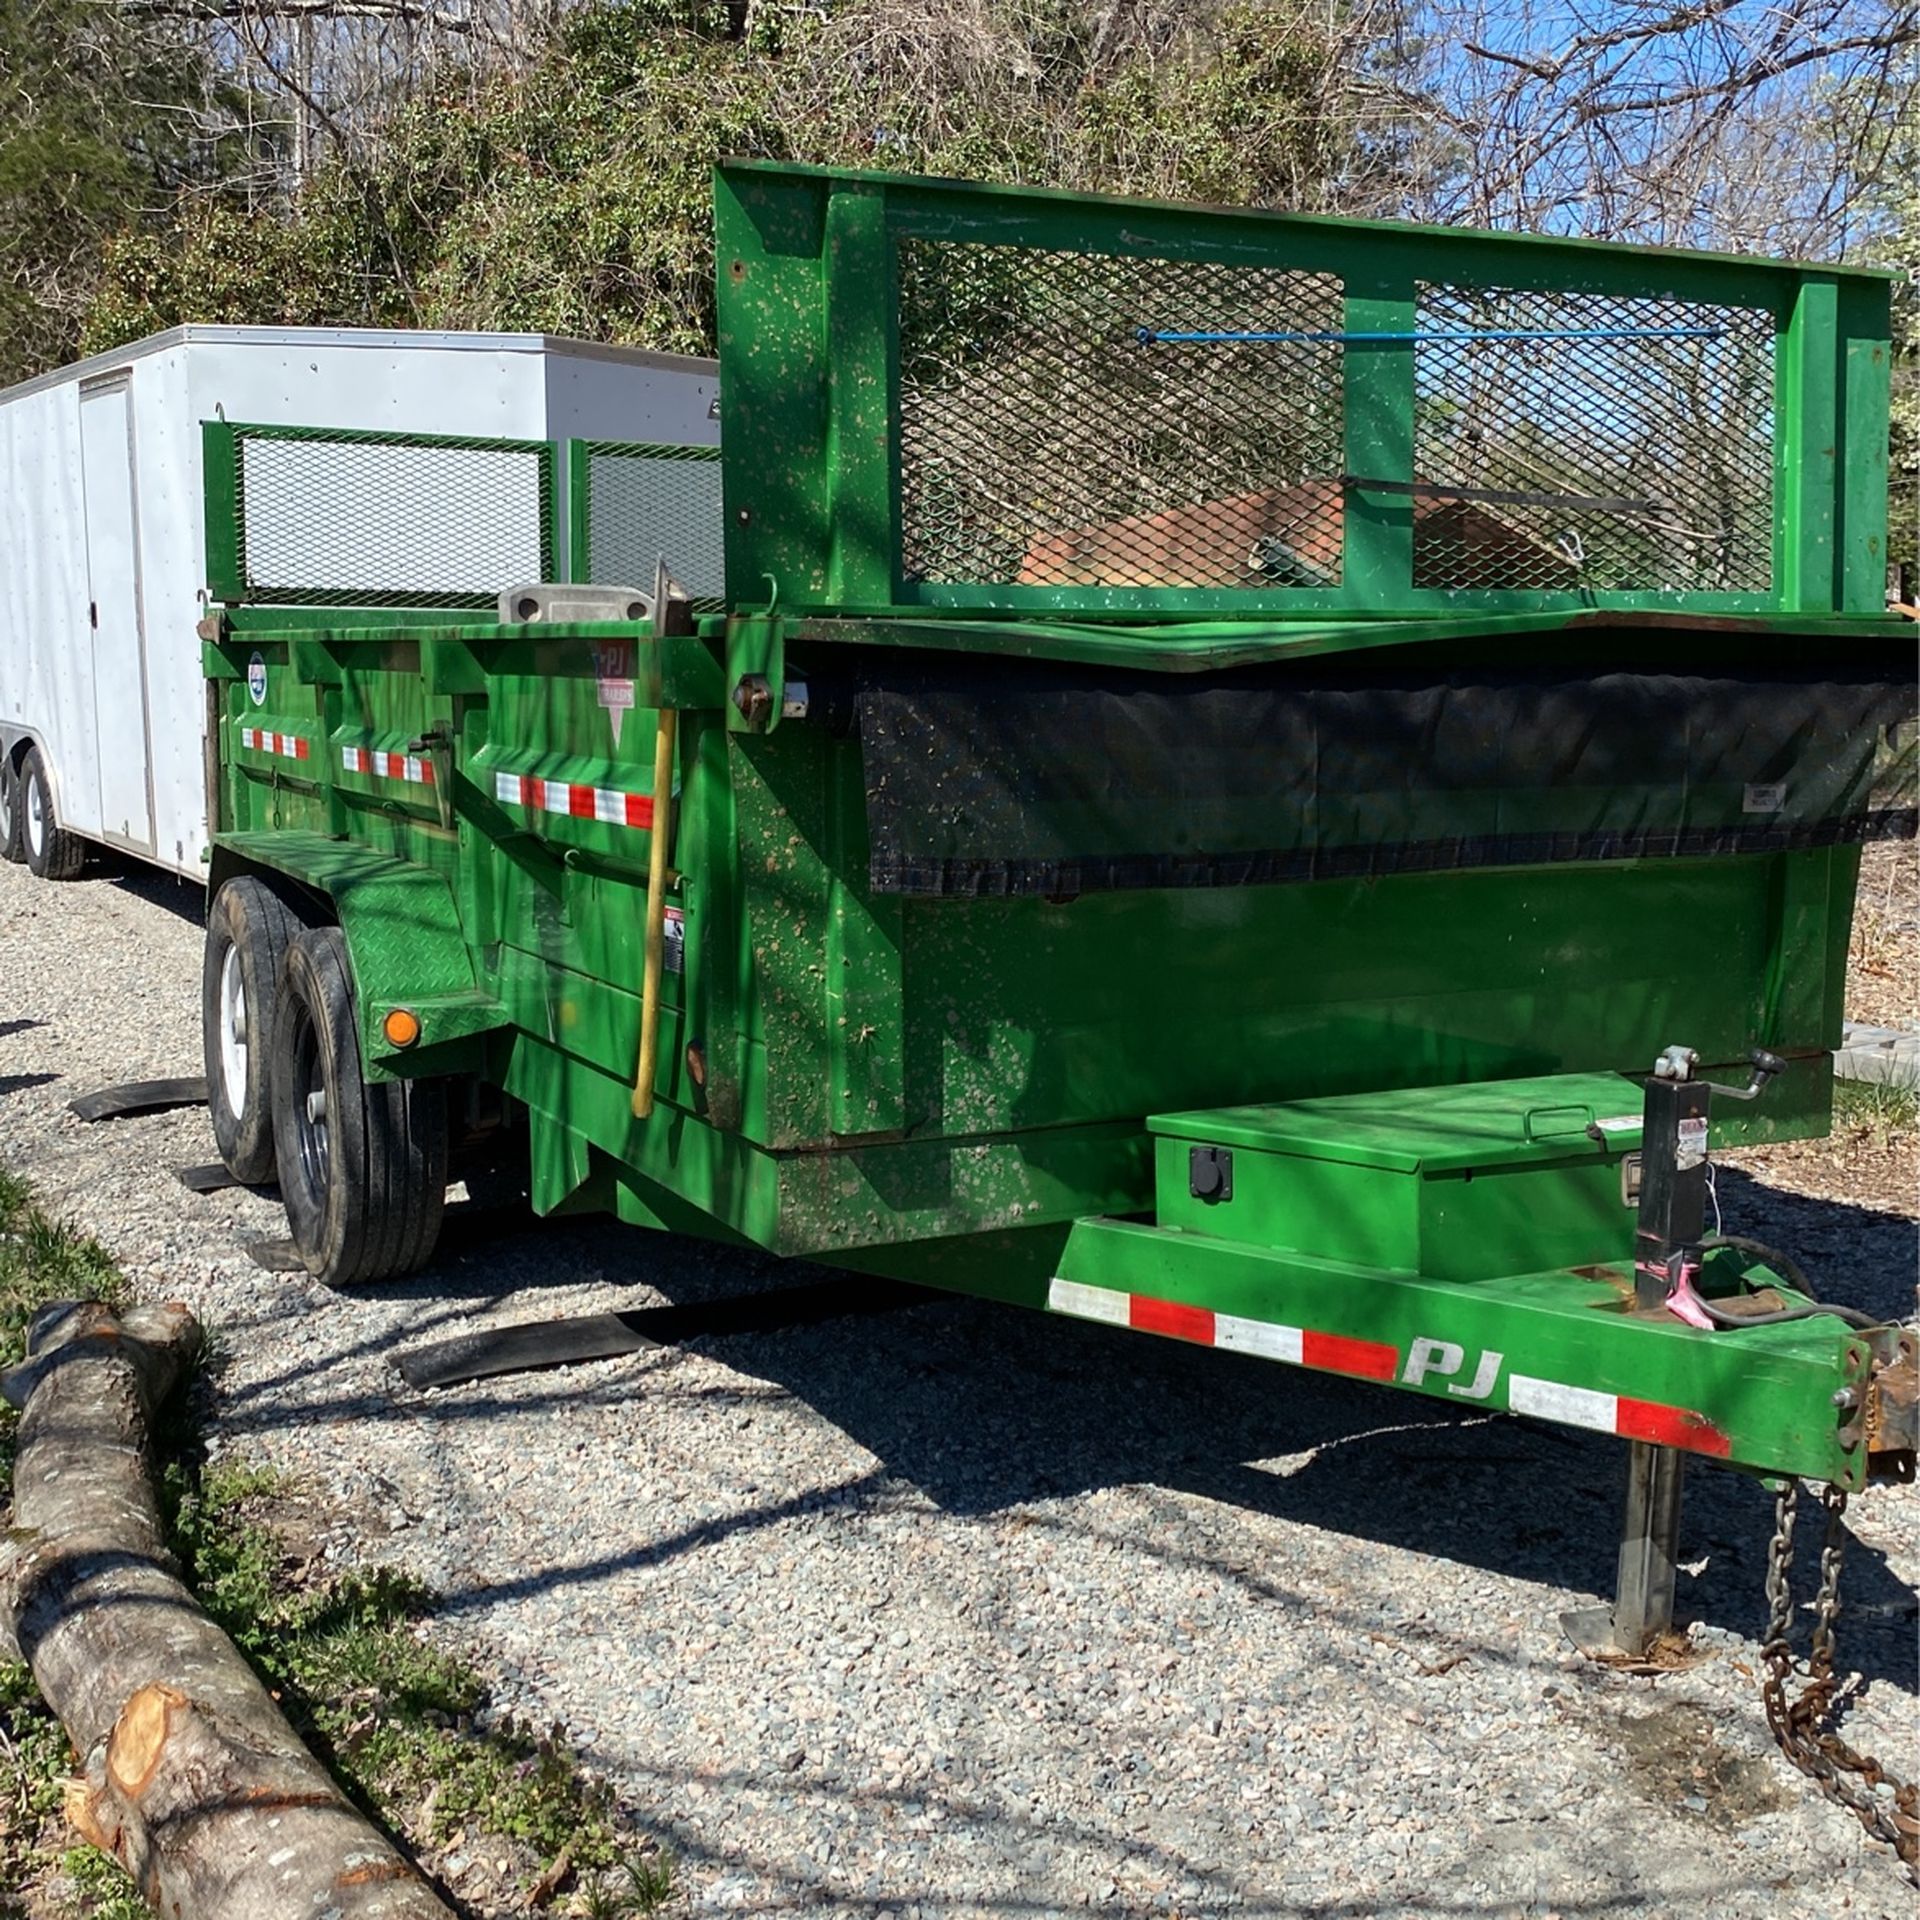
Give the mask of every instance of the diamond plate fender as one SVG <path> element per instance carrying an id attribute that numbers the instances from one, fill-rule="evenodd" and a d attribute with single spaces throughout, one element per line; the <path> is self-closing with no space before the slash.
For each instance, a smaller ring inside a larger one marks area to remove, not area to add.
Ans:
<path id="1" fill-rule="evenodd" d="M 444 877 L 425 866 L 314 833 L 280 832 L 218 835 L 213 854 L 210 889 L 245 871 L 274 873 L 291 880 L 330 912 L 346 936 L 360 1016 L 362 1055 L 373 1077 L 458 1070 L 473 1052 L 472 1041 L 507 1024 L 506 1008 L 482 988 L 463 934 L 456 901 Z M 420 1019 L 421 1041 L 401 1054 L 385 1042 L 381 1024 L 389 1010 L 403 1005 Z"/>

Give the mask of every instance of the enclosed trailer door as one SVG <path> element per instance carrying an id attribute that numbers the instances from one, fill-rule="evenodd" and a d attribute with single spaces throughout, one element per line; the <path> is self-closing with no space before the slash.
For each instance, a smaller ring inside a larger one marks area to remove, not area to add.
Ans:
<path id="1" fill-rule="evenodd" d="M 125 377 L 82 390 L 80 408 L 99 777 L 99 814 L 102 836 L 137 850 L 152 852 L 147 708 L 129 388 Z"/>

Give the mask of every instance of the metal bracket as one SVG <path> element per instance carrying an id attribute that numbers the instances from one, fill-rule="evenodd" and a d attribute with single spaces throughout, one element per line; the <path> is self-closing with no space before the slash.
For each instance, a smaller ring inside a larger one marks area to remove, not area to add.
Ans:
<path id="1" fill-rule="evenodd" d="M 637 588 L 548 582 L 507 588 L 500 596 L 498 610 L 501 624 L 542 624 L 626 622 L 649 622 L 653 615 L 653 597 Z"/>

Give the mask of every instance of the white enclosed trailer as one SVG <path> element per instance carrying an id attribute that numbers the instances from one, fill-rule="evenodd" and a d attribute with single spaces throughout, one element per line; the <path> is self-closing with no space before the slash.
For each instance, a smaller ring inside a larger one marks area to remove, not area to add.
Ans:
<path id="1" fill-rule="evenodd" d="M 194 326 L 174 330 L 0 392 L 0 850 L 53 878 L 77 870 L 87 842 L 109 846 L 190 878 L 201 877 L 208 838 L 199 621 L 205 572 L 201 424 L 204 420 L 532 440 L 576 438 L 708 447 L 719 442 L 717 370 L 712 362 L 531 335 Z"/>

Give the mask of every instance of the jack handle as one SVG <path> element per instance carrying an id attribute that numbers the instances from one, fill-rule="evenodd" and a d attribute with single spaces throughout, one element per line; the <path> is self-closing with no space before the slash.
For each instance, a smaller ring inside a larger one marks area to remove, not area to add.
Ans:
<path id="1" fill-rule="evenodd" d="M 1752 1071 L 1748 1085 L 1744 1088 L 1737 1088 L 1711 1082 L 1707 1083 L 1715 1095 L 1742 1101 L 1751 1101 L 1759 1097 L 1773 1078 L 1786 1072 L 1788 1063 L 1779 1056 L 1763 1048 L 1756 1047 L 1748 1054 Z"/>

